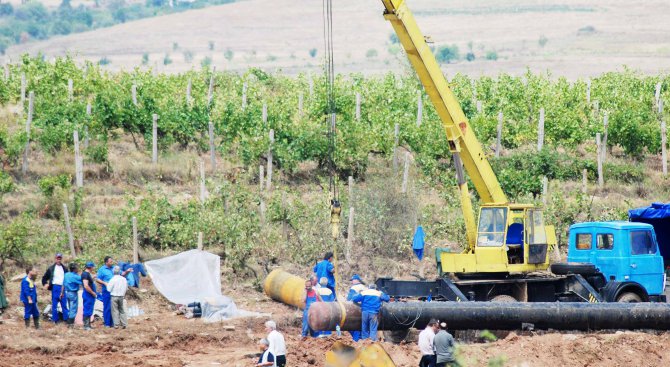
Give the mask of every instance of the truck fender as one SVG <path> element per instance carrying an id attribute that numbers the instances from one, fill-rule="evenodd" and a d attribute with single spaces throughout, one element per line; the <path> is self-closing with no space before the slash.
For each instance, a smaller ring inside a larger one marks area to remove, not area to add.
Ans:
<path id="1" fill-rule="evenodd" d="M 601 292 L 606 302 L 616 302 L 617 298 L 622 294 L 627 292 L 631 292 L 639 295 L 643 302 L 648 302 L 649 298 L 648 294 L 645 288 L 640 284 L 636 282 L 631 281 L 623 282 L 614 281 L 610 281 L 603 287 Z"/>

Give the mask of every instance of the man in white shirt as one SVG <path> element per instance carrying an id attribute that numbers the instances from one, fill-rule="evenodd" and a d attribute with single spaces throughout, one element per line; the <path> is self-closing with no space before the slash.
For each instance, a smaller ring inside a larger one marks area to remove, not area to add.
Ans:
<path id="1" fill-rule="evenodd" d="M 124 330 L 127 326 L 127 316 L 124 303 L 125 295 L 127 291 L 128 285 L 126 278 L 120 275 L 121 271 L 119 266 L 115 266 L 113 269 L 113 276 L 106 285 L 107 289 L 110 293 L 111 297 L 112 319 L 113 319 L 114 328 L 118 328 L 120 325 Z"/>
<path id="2" fill-rule="evenodd" d="M 67 271 L 66 267 L 62 263 L 63 256 L 60 252 L 55 255 L 55 262 L 47 269 L 42 278 L 42 284 L 44 288 L 51 291 L 52 307 L 52 321 L 57 324 L 60 320 L 58 309 L 59 303 L 61 307 L 62 319 L 63 321 L 67 321 L 68 315 L 68 311 L 67 300 L 65 296 L 65 290 L 63 286 L 64 282 L 64 276 Z"/>
<path id="3" fill-rule="evenodd" d="M 437 320 L 431 319 L 428 324 L 424 330 L 420 332 L 418 339 L 418 344 L 422 357 L 419 364 L 419 367 L 435 367 L 436 361 L 436 357 L 433 346 L 433 340 L 437 331 L 439 330 L 439 324 Z"/>
<path id="4" fill-rule="evenodd" d="M 277 367 L 286 367 L 286 347 L 285 340 L 282 334 L 276 330 L 276 321 L 270 320 L 265 323 L 265 328 L 268 333 L 267 339 L 269 343 L 269 348 L 270 352 L 274 355 L 275 359 L 275 363 Z"/>

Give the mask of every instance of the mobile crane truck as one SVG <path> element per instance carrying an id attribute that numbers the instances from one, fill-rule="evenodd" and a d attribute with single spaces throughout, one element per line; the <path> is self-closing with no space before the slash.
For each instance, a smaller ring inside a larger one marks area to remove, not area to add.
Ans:
<path id="1" fill-rule="evenodd" d="M 436 257 L 440 278 L 433 281 L 409 281 L 384 278 L 376 280 L 377 286 L 392 297 L 458 301 L 539 302 L 569 301 L 604 302 L 629 302 L 666 301 L 663 293 L 665 282 L 662 258 L 659 254 L 653 227 L 647 224 L 618 222 L 600 222 L 575 224 L 570 228 L 568 258 L 568 263 L 550 264 L 548 254 L 557 245 L 554 227 L 544 223 L 542 209 L 530 204 L 511 203 L 504 193 L 459 103 L 452 92 L 436 60 L 405 1 L 401 0 L 383 0 L 385 19 L 390 21 L 439 117 L 443 123 L 456 171 L 462 209 L 465 220 L 467 245 L 463 252 L 456 253 L 446 249 L 436 249 Z M 478 223 L 476 224 L 463 169 L 469 176 L 481 200 Z"/>
<path id="2" fill-rule="evenodd" d="M 467 246 L 460 254 L 443 248 L 435 251 L 440 278 L 430 281 L 412 281 L 381 278 L 376 281 L 377 287 L 396 300 L 410 300 L 382 305 L 379 316 L 379 329 L 405 332 L 410 328 L 424 328 L 430 318 L 448 320 L 450 329 L 519 329 L 525 322 L 540 328 L 577 330 L 646 328 L 670 330 L 670 307 L 663 293 L 666 281 L 654 227 L 645 223 L 617 222 L 594 222 L 573 224 L 569 229 L 568 263 L 550 264 L 548 253 L 557 245 L 554 227 L 544 223 L 542 209 L 530 204 L 511 203 L 504 193 L 472 129 L 404 0 L 382 0 L 385 19 L 390 21 L 443 125 L 455 166 L 462 210 L 465 219 Z M 359 306 L 346 302 L 317 302 L 309 308 L 309 325 L 315 330 L 360 330 L 361 315 Z M 299 307 L 304 298 L 301 292 L 301 279 L 278 269 L 268 276 L 264 286 L 266 293 L 275 299 Z M 481 200 L 478 222 L 476 223 L 464 172 L 468 174 Z M 440 302 L 421 302 L 429 299 Z"/>

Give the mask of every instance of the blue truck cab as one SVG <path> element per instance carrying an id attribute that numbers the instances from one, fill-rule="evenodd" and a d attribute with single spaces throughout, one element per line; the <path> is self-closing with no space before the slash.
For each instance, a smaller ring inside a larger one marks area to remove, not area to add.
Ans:
<path id="1" fill-rule="evenodd" d="M 585 222 L 572 225 L 569 232 L 568 263 L 589 263 L 594 265 L 604 276 L 608 283 L 609 289 L 604 291 L 614 292 L 618 295 L 627 293 L 631 296 L 638 295 L 639 301 L 660 300 L 665 300 L 664 292 L 666 280 L 663 259 L 660 252 L 653 226 L 645 223 L 616 221 L 612 222 Z"/>

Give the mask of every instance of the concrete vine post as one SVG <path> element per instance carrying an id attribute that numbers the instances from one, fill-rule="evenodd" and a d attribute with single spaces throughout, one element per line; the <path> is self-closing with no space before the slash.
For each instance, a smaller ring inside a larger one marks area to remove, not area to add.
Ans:
<path id="1" fill-rule="evenodd" d="M 477 100 L 476 105 L 477 113 L 480 114 L 481 114 L 483 109 L 482 102 L 483 101 Z"/>
<path id="2" fill-rule="evenodd" d="M 68 237 L 68 242 L 71 253 L 72 258 L 76 257 L 76 253 L 74 243 L 74 238 L 71 226 L 70 218 L 68 209 L 67 204 L 63 203 L 63 211 L 66 229 Z"/>
<path id="3" fill-rule="evenodd" d="M 538 126 L 538 136 L 537 149 L 539 153 L 542 150 L 544 142 L 545 132 L 545 112 L 544 108 L 540 108 L 540 114 Z"/>
<path id="4" fill-rule="evenodd" d="M 546 207 L 548 199 L 548 178 L 545 176 L 544 176 L 542 181 L 543 185 L 543 189 L 542 194 L 543 205 Z"/>
<path id="5" fill-rule="evenodd" d="M 600 132 L 596 134 L 597 155 L 597 159 L 598 181 L 598 186 L 602 188 L 604 184 L 603 169 L 602 150 L 603 150 Z"/>
<path id="6" fill-rule="evenodd" d="M 192 86 L 192 80 L 193 79 L 189 78 L 187 83 L 186 96 L 186 102 L 188 106 L 191 106 L 192 100 L 191 96 Z"/>
<path id="7" fill-rule="evenodd" d="M 274 131 L 272 128 L 269 133 L 269 146 L 268 150 L 267 169 L 267 182 L 266 187 L 267 191 L 271 191 L 272 189 L 272 184 L 273 162 L 273 150 L 272 152 L 274 141 Z"/>
<path id="8" fill-rule="evenodd" d="M 31 126 L 32 122 L 34 105 L 34 92 L 30 90 L 29 94 L 29 98 L 28 115 L 26 121 L 26 144 L 24 149 L 22 165 L 22 174 L 24 175 L 27 173 L 29 164 L 28 162 L 30 149 Z"/>
<path id="9" fill-rule="evenodd" d="M 418 91 L 417 96 L 417 107 L 416 126 L 420 127 L 422 122 L 423 108 L 423 104 L 422 95 L 421 91 Z"/>
<path id="10" fill-rule="evenodd" d="M 496 146 L 495 157 L 500 157 L 500 156 L 502 149 L 502 143 L 501 139 L 502 139 L 503 117 L 503 113 L 499 111 L 498 116 L 497 134 L 496 141 Z"/>
<path id="11" fill-rule="evenodd" d="M 242 105 L 241 107 L 243 111 L 246 109 L 247 105 L 247 92 L 248 86 L 247 82 L 244 82 L 243 84 L 242 97 Z"/>
<path id="12" fill-rule="evenodd" d="M 355 115 L 356 121 L 360 121 L 361 117 L 361 95 L 358 91 L 356 94 L 356 100 Z"/>
<path id="13" fill-rule="evenodd" d="M 409 165 L 410 167 L 410 152 L 406 152 L 405 158 L 404 169 L 402 184 L 401 191 L 403 194 L 407 193 L 408 187 Z"/>
<path id="14" fill-rule="evenodd" d="M 132 218 L 132 230 L 133 252 L 133 263 L 139 263 L 139 251 L 138 232 L 137 219 L 134 215 Z"/>
<path id="15" fill-rule="evenodd" d="M 4 77 L 5 81 L 8 81 L 10 77 L 10 73 L 9 66 L 10 65 L 6 64 L 4 66 Z"/>
<path id="16" fill-rule="evenodd" d="M 268 110 L 267 103 L 263 103 L 262 110 L 262 121 L 264 125 L 267 125 L 268 119 Z"/>
<path id="17" fill-rule="evenodd" d="M 606 160 L 607 156 L 607 150 L 608 130 L 608 114 L 609 113 L 605 112 L 603 118 L 603 124 L 604 128 L 602 146 L 602 158 L 603 164 Z"/>
<path id="18" fill-rule="evenodd" d="M 658 104 L 658 114 L 660 115 L 664 114 L 663 113 L 664 102 L 662 98 L 660 98 Z"/>
<path id="19" fill-rule="evenodd" d="M 203 250 L 203 232 L 198 232 L 197 243 L 197 249 L 201 251 Z"/>
<path id="20" fill-rule="evenodd" d="M 586 94 L 586 100 L 588 105 L 590 105 L 591 101 L 591 79 L 587 79 Z"/>
<path id="21" fill-rule="evenodd" d="M 265 178 L 264 171 L 264 167 L 263 165 L 259 165 L 259 192 L 262 194 L 264 188 Z"/>
<path id="22" fill-rule="evenodd" d="M 655 91 L 655 106 L 658 106 L 660 101 L 661 91 L 662 84 L 663 83 L 659 82 L 656 84 Z"/>
<path id="23" fill-rule="evenodd" d="M 133 83 L 131 87 L 131 92 L 132 102 L 134 106 L 136 106 L 138 105 L 137 98 L 137 87 L 136 83 Z"/>
<path id="24" fill-rule="evenodd" d="M 80 151 L 79 136 L 78 132 L 76 129 L 73 133 L 74 146 L 75 154 L 75 172 L 76 184 L 77 188 L 83 187 L 83 162 Z"/>
<path id="25" fill-rule="evenodd" d="M 298 116 L 301 118 L 303 115 L 304 100 L 304 96 L 303 92 L 300 92 L 298 98 Z"/>
<path id="26" fill-rule="evenodd" d="M 208 125 L 209 144 L 210 152 L 210 158 L 211 168 L 213 172 L 216 171 L 216 153 L 215 149 L 214 132 L 214 127 L 212 122 L 210 121 Z"/>
<path id="27" fill-rule="evenodd" d="M 68 79 L 68 99 L 71 103 L 73 99 L 73 81 L 72 79 Z"/>
<path id="28" fill-rule="evenodd" d="M 215 81 L 216 70 L 216 66 L 212 66 L 212 71 L 210 77 L 208 89 L 208 106 L 212 106 L 211 105 L 213 98 L 213 92 Z"/>
<path id="29" fill-rule="evenodd" d="M 354 205 L 354 181 L 353 176 L 348 176 L 348 187 L 349 201 L 349 205 L 352 206 Z"/>
<path id="30" fill-rule="evenodd" d="M 152 163 L 155 164 L 157 163 L 158 155 L 158 144 L 157 139 L 158 141 L 157 132 L 157 122 L 159 117 L 157 114 L 153 114 L 152 119 L 153 120 L 152 127 Z"/>
<path id="31" fill-rule="evenodd" d="M 310 98 L 312 98 L 314 93 L 314 82 L 311 76 L 311 72 L 308 77 L 308 81 L 309 93 Z"/>
<path id="32" fill-rule="evenodd" d="M 666 122 L 664 119 L 661 123 L 661 136 L 662 158 L 662 172 L 664 176 L 667 176 L 668 171 L 667 160 L 667 131 Z"/>
<path id="33" fill-rule="evenodd" d="M 582 193 L 585 194 L 587 193 L 588 175 L 588 173 L 587 169 L 583 169 L 582 174 Z"/>
<path id="34" fill-rule="evenodd" d="M 351 258 L 351 250 L 353 246 L 354 236 L 354 207 L 350 205 L 349 212 L 348 224 L 347 245 L 346 252 L 345 256 L 348 263 L 349 262 Z"/>

